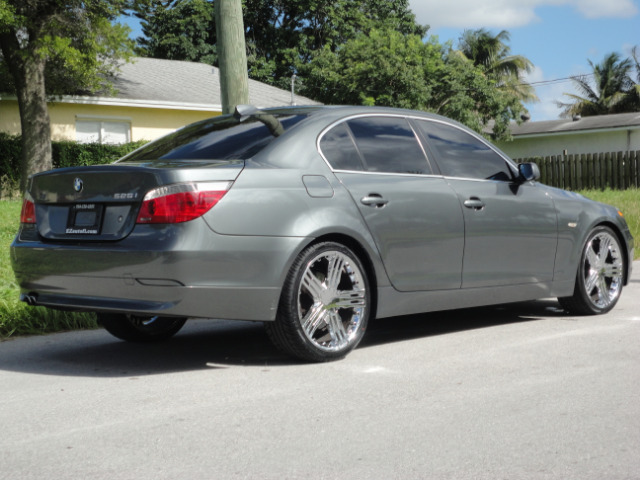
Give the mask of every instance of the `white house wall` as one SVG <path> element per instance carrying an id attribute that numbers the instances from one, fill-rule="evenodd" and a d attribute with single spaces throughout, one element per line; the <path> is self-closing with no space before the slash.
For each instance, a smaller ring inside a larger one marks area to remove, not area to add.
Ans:
<path id="1" fill-rule="evenodd" d="M 582 154 L 608 152 L 615 152 L 631 150 L 636 151 L 640 150 L 640 129 L 636 128 L 628 130 L 615 130 L 595 132 L 584 131 L 567 134 L 547 134 L 538 136 L 516 137 L 511 142 L 496 142 L 497 146 L 512 158 L 525 158 L 541 156 L 541 157 L 566 154 Z"/>

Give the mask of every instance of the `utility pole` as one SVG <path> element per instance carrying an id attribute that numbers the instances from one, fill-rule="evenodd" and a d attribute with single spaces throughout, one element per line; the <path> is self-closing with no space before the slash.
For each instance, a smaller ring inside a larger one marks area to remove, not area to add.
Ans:
<path id="1" fill-rule="evenodd" d="M 248 86 L 248 75 L 243 21 L 241 0 L 215 0 L 215 7 L 217 42 L 217 48 L 219 59 L 220 85 L 223 114 L 232 113 L 237 105 L 249 103 Z"/>

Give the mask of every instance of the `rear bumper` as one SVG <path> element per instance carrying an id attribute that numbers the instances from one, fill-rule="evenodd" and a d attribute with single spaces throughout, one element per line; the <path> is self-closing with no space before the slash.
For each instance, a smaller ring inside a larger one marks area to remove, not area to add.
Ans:
<path id="1" fill-rule="evenodd" d="M 23 300 L 31 304 L 63 309 L 131 313 L 137 314 L 268 321 L 275 319 L 282 283 L 291 263 L 308 239 L 296 237 L 220 236 L 195 220 L 159 232 L 160 227 L 138 226 L 130 236 L 120 242 L 74 244 L 50 243 L 16 238 L 11 248 L 11 259 Z"/>
<path id="2" fill-rule="evenodd" d="M 160 315 L 165 316 L 194 317 L 241 320 L 270 321 L 275 319 L 280 290 L 276 288 L 248 288 L 244 289 L 201 287 L 149 287 L 145 289 L 133 289 L 133 298 L 62 294 L 45 291 L 22 291 L 21 300 L 33 306 L 45 306 L 51 308 L 78 311 L 107 312 L 123 312 L 146 316 Z M 67 278 L 60 278 L 59 283 L 68 282 Z M 86 281 L 93 281 L 90 277 Z"/>

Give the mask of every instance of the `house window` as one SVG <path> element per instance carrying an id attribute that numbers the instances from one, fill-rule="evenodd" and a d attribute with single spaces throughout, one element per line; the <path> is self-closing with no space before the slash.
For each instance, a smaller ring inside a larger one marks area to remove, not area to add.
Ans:
<path id="1" fill-rule="evenodd" d="M 130 122 L 126 121 L 78 120 L 76 122 L 76 140 L 81 143 L 121 144 L 131 142 L 131 137 L 130 131 L 131 127 Z"/>

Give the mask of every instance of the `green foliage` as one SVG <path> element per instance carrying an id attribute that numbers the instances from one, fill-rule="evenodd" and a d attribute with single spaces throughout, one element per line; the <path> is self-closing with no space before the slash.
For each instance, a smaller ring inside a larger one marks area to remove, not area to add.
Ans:
<path id="1" fill-rule="evenodd" d="M 53 153 L 53 162 L 54 168 L 60 168 L 78 166 L 84 166 L 106 164 L 111 163 L 146 143 L 145 141 L 141 141 L 118 145 L 114 145 L 95 143 L 83 144 L 71 141 L 61 141 L 52 143 Z"/>
<path id="2" fill-rule="evenodd" d="M 0 131 L 0 178 L 2 182 L 2 188 L 3 194 L 2 199 L 6 195 L 5 191 L 11 191 L 19 184 L 19 176 L 20 160 L 22 148 L 19 136 L 12 136 Z"/>
<path id="3" fill-rule="evenodd" d="M 622 212 L 637 245 L 638 239 L 640 239 L 640 190 L 636 189 L 620 190 L 604 189 L 606 190 L 585 190 L 578 192 L 593 200 L 615 206 Z M 640 249 L 635 247 L 635 260 L 640 259 Z"/>
<path id="4" fill-rule="evenodd" d="M 497 80 L 487 75 L 485 69 L 481 66 L 477 66 L 456 51 L 450 50 L 445 56 L 443 62 L 430 78 L 433 83 L 433 96 L 430 110 L 461 122 L 479 133 L 484 134 L 488 126 L 491 126 L 492 140 L 505 140 L 510 138 L 509 124 L 513 120 L 520 121 L 520 115 L 526 111 L 518 96 L 507 90 L 498 88 Z"/>
<path id="5" fill-rule="evenodd" d="M 0 33 L 3 33 L 3 30 L 5 30 L 10 26 L 16 23 L 15 13 L 15 9 L 12 5 L 8 3 L 8 0 L 0 0 Z"/>
<path id="6" fill-rule="evenodd" d="M 511 55 L 510 48 L 507 43 L 511 39 L 508 31 L 504 30 L 494 35 L 485 28 L 475 30 L 465 30 L 459 40 L 459 48 L 463 55 L 473 62 L 474 66 L 481 67 L 486 75 L 495 82 L 496 86 L 507 91 L 507 93 L 516 97 L 521 101 L 528 102 L 538 100 L 533 87 L 523 80 L 523 75 L 532 71 L 533 63 L 525 57 L 520 55 Z"/>
<path id="7" fill-rule="evenodd" d="M 131 5 L 129 0 L 0 0 L 0 93 L 16 93 L 19 106 L 23 147 L 20 163 L 20 184 L 23 189 L 29 175 L 51 168 L 51 130 L 47 102 L 50 95 L 87 93 L 109 90 L 110 86 L 108 77 L 121 59 L 126 59 L 132 54 L 133 44 L 128 38 L 130 28 L 110 22 Z"/>
<path id="8" fill-rule="evenodd" d="M 425 75 L 431 68 L 432 64 L 439 61 L 440 53 L 430 45 L 425 45 L 418 35 L 406 35 L 391 29 L 382 30 L 374 29 L 367 34 L 362 33 L 335 50 L 326 47 L 308 64 L 300 67 L 300 74 L 304 81 L 302 93 L 325 103 L 334 104 L 352 104 L 379 105 L 406 108 L 428 109 L 430 96 L 430 87 L 425 81 Z"/>
<path id="9" fill-rule="evenodd" d="M 338 0 L 331 2 L 320 0 L 295 0 L 283 1 L 263 0 L 244 0 L 244 19 L 249 54 L 248 58 L 250 77 L 267 83 L 277 85 L 279 80 L 286 82 L 292 74 L 311 61 L 318 54 L 327 50 L 334 52 L 344 44 L 363 33 L 367 34 L 374 29 L 394 30 L 405 35 L 415 34 L 421 37 L 425 35 L 428 28 L 417 24 L 414 15 L 410 10 L 408 0 Z"/>
<path id="10" fill-rule="evenodd" d="M 505 139 L 510 137 L 509 124 L 511 120 L 518 120 L 525 110 L 517 96 L 506 90 L 498 88 L 497 80 L 487 75 L 483 66 L 476 66 L 468 59 L 447 45 L 443 46 L 433 36 L 425 43 L 418 35 L 405 35 L 393 29 L 374 29 L 367 33 L 361 33 L 334 51 L 326 47 L 307 64 L 300 67 L 300 76 L 303 80 L 300 93 L 328 104 L 355 104 L 388 106 L 432 111 L 457 120 L 484 135 L 487 126 L 491 125 L 494 139 Z"/>
<path id="11" fill-rule="evenodd" d="M 112 145 L 95 143 L 83 144 L 71 141 L 62 141 L 58 142 L 52 142 L 53 166 L 55 168 L 104 164 L 113 162 L 147 142 L 141 141 L 118 145 Z M 13 136 L 0 132 L 0 178 L 2 185 L 2 194 L 0 198 L 5 198 L 12 195 L 18 187 L 20 163 L 22 148 L 20 136 Z"/>
<path id="12" fill-rule="evenodd" d="M 213 65 L 217 63 L 214 2 L 205 0 L 142 0 L 138 3 L 136 15 L 141 21 L 141 25 L 144 36 L 137 38 L 137 51 L 139 55 L 154 58 L 200 62 Z"/>
<path id="13" fill-rule="evenodd" d="M 47 94 L 56 95 L 94 92 L 110 88 L 108 78 L 122 59 L 128 59 L 133 52 L 133 43 L 128 37 L 131 28 L 111 21 L 129 6 L 129 2 L 124 0 L 92 0 L 88 1 L 74 0 L 63 2 L 55 0 L 0 0 L 0 92 L 12 93 L 33 79 L 24 76 L 24 67 L 29 62 L 41 62 L 45 63 L 46 88 Z"/>

